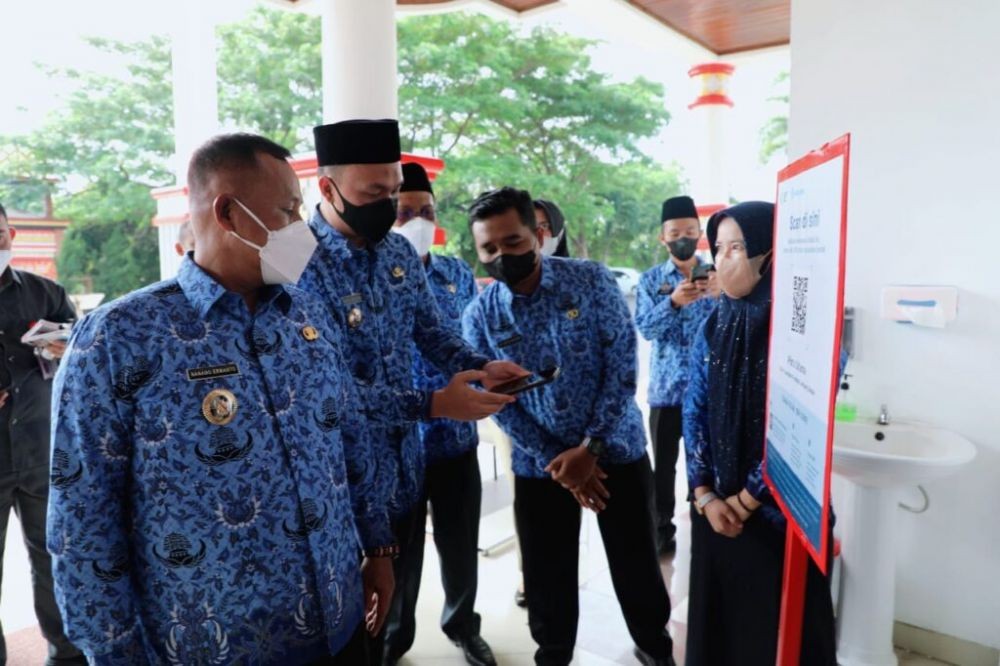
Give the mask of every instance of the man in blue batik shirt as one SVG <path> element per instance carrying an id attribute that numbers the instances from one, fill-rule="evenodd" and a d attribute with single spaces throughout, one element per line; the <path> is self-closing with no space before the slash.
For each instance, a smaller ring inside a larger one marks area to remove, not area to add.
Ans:
<path id="1" fill-rule="evenodd" d="M 714 309 L 718 299 L 715 274 L 695 254 L 702 231 L 694 201 L 685 195 L 668 199 L 662 205 L 660 242 L 670 251 L 670 257 L 666 262 L 647 271 L 640 277 L 635 316 L 637 330 L 652 343 L 652 365 L 648 391 L 648 401 L 651 408 L 649 424 L 655 463 L 655 499 L 658 548 L 661 555 L 671 555 L 676 549 L 674 524 L 676 468 L 682 431 L 682 405 L 688 377 L 689 349 L 698 331 Z"/>
<path id="2" fill-rule="evenodd" d="M 495 280 L 466 311 L 463 320 L 464 336 L 483 353 L 505 358 L 537 371 L 558 367 L 562 374 L 552 383 L 527 391 L 494 418 L 512 439 L 515 482 L 514 512 L 520 540 L 530 629 L 538 646 L 535 663 L 565 666 L 572 661 L 578 621 L 578 567 L 581 506 L 596 511 L 615 591 L 642 664 L 672 664 L 672 642 L 666 628 L 671 608 L 656 555 L 649 495 L 653 483 L 641 415 L 636 402 L 636 339 L 626 305 L 609 270 L 594 262 L 538 256 L 543 236 L 536 226 L 531 196 L 523 190 L 504 188 L 481 195 L 470 207 L 470 224 L 480 261 Z"/>
<path id="3" fill-rule="evenodd" d="M 490 648 L 480 636 L 481 617 L 474 610 L 477 590 L 479 525 L 482 489 L 477 453 L 478 438 L 476 424 L 445 419 L 421 422 L 419 427 L 427 462 L 423 494 L 417 504 L 413 526 L 420 533 L 413 540 L 418 541 L 425 531 L 428 502 L 431 509 L 434 542 L 438 552 L 445 598 L 440 627 L 453 641 L 475 647 L 476 663 L 495 663 Z M 461 334 L 461 318 L 465 308 L 478 294 L 472 269 L 460 258 L 431 254 L 437 228 L 434 194 L 426 172 L 420 164 L 408 163 L 402 166 L 404 181 L 400 191 L 396 225 L 392 229 L 413 245 L 425 268 L 429 287 L 435 298 L 444 324 L 456 334 Z M 404 584 L 397 588 L 386 626 L 386 664 L 393 664 L 412 647 L 416 630 L 415 616 L 421 577 L 424 549 L 416 546 L 400 557 Z M 447 385 L 448 379 L 417 352 L 414 357 L 414 385 L 419 390 L 437 391 Z"/>
<path id="4" fill-rule="evenodd" d="M 55 384 L 48 542 L 66 633 L 94 664 L 331 664 L 353 666 L 366 661 L 365 627 L 377 632 L 392 594 L 392 533 L 374 484 L 374 464 L 353 384 L 341 358 L 339 331 L 321 302 L 293 287 L 316 243 L 300 215 L 301 193 L 286 149 L 254 135 L 224 135 L 211 140 L 194 152 L 188 176 L 196 250 L 185 258 L 176 278 L 139 290 L 96 311 L 77 325 Z"/>
<path id="5" fill-rule="evenodd" d="M 387 497 L 401 551 L 423 546 L 422 532 L 414 527 L 414 510 L 423 492 L 424 453 L 416 423 L 433 417 L 469 421 L 487 417 L 513 401 L 511 397 L 477 389 L 470 384 L 477 381 L 487 388 L 525 374 L 516 364 L 493 360 L 475 351 L 442 321 L 422 264 L 411 244 L 403 236 L 388 233 L 396 221 L 396 199 L 402 181 L 399 127 L 395 120 L 352 120 L 314 128 L 319 169 L 318 185 L 322 198 L 309 223 L 320 244 L 299 285 L 322 297 L 345 338 L 345 356 L 352 371 L 375 448 L 379 491 Z M 444 388 L 433 391 L 413 389 L 412 372 L 414 347 L 450 380 Z M 399 559 L 395 571 L 398 586 L 405 585 Z M 462 644 L 467 657 L 474 658 L 474 643 Z M 373 645 L 376 660 L 381 660 L 382 643 Z"/>

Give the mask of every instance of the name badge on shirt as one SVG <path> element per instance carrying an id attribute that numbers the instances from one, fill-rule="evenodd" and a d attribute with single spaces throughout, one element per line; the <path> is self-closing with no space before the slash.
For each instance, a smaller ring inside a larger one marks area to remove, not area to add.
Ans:
<path id="1" fill-rule="evenodd" d="M 240 371 L 236 363 L 229 362 L 225 364 L 199 368 L 188 369 L 186 373 L 189 381 L 197 381 L 239 375 Z"/>
<path id="2" fill-rule="evenodd" d="M 357 305 L 361 303 L 363 299 L 361 293 L 352 293 L 341 298 L 343 304 L 349 306 Z"/>
<path id="3" fill-rule="evenodd" d="M 511 337 L 498 343 L 498 348 L 505 348 L 516 344 L 522 341 L 523 337 L 519 334 L 516 334 Z"/>

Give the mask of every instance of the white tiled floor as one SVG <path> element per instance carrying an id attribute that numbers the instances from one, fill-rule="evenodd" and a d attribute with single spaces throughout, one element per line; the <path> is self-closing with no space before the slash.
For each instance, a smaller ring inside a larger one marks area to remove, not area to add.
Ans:
<path id="1" fill-rule="evenodd" d="M 637 663 L 631 654 L 632 643 L 613 592 L 608 568 L 595 518 L 587 514 L 581 532 L 580 581 L 580 619 L 577 654 L 574 663 L 589 666 Z M 515 605 L 513 595 L 518 583 L 517 559 L 513 550 L 509 549 L 496 557 L 480 557 L 478 604 L 477 610 L 483 618 L 482 635 L 492 646 L 501 664 L 533 664 L 534 644 L 527 628 L 527 613 Z M 439 564 L 433 542 L 428 542 L 426 550 L 423 579 L 418 607 L 418 628 L 416 645 L 400 664 L 436 666 L 465 663 L 460 651 L 448 641 L 438 627 L 438 618 L 443 601 L 438 572 Z M 501 516 L 510 512 L 508 507 L 485 519 L 486 524 L 500 523 Z"/>
<path id="2" fill-rule="evenodd" d="M 581 531 L 580 588 L 580 620 L 575 664 L 582 666 L 606 666 L 638 663 L 631 654 L 632 644 L 615 597 L 595 518 L 588 513 Z M 483 618 L 482 635 L 489 642 L 502 666 L 527 666 L 534 663 L 532 657 L 535 647 L 528 630 L 526 612 L 516 607 L 512 597 L 518 581 L 517 557 L 511 548 L 499 555 L 480 558 L 477 610 Z M 438 627 L 438 619 L 443 599 L 440 583 L 437 554 L 432 541 L 428 541 L 417 618 L 418 628 L 415 646 L 400 663 L 407 666 L 458 666 L 465 663 L 460 651 L 448 641 Z M 511 525 L 508 507 L 495 512 L 483 520 L 490 537 L 504 531 L 504 523 Z M 941 666 L 943 662 L 899 651 L 900 666 Z M 677 645 L 675 657 L 683 664 L 684 626 L 671 622 L 671 633 Z M 664 561 L 662 567 L 668 587 L 673 573 L 671 563 Z M 492 488 L 486 480 L 486 493 L 494 492 L 503 497 L 502 489 Z M 680 521 L 679 529 L 686 529 L 685 521 Z"/>

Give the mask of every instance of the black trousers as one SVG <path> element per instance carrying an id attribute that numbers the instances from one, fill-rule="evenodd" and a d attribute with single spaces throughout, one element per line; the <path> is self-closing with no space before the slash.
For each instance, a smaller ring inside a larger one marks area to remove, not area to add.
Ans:
<path id="1" fill-rule="evenodd" d="M 655 500 L 656 532 L 659 545 L 664 546 L 674 539 L 676 531 L 674 523 L 676 470 L 682 433 L 682 407 L 655 407 L 651 409 L 649 423 L 655 463 Z"/>
<path id="2" fill-rule="evenodd" d="M 369 644 L 363 620 L 350 640 L 336 655 L 323 658 L 314 662 L 309 666 L 364 666 L 369 663 Z"/>
<path id="3" fill-rule="evenodd" d="M 393 562 L 395 585 L 393 600 L 390 606 L 389 616 L 378 636 L 368 638 L 369 662 L 372 666 L 380 666 L 387 655 L 387 639 L 394 630 L 392 626 L 392 608 L 400 594 L 400 590 L 406 586 L 407 562 L 413 550 L 418 549 L 422 550 L 424 546 L 424 523 L 418 523 L 419 502 L 407 513 L 393 520 L 392 529 L 400 549 L 399 555 Z"/>
<path id="4" fill-rule="evenodd" d="M 22 526 L 24 540 L 30 560 L 35 613 L 42 633 L 48 643 L 48 655 L 47 664 L 86 664 L 86 660 L 64 635 L 62 622 L 54 596 L 51 559 L 46 548 L 46 517 L 49 483 L 49 471 L 46 465 L 28 470 L 0 474 L 0 578 L 2 578 L 2 561 L 10 510 L 15 510 Z M 0 664 L 6 663 L 6 647 L 0 629 Z"/>
<path id="5" fill-rule="evenodd" d="M 424 558 L 424 530 L 429 503 L 435 544 L 439 555 L 442 585 L 445 593 L 445 603 L 441 617 L 441 628 L 450 639 L 457 640 L 480 634 L 481 618 L 474 610 L 478 581 L 478 544 L 482 486 L 477 454 L 474 450 L 455 458 L 437 462 L 427 467 L 424 498 L 416 507 L 409 526 L 415 532 L 406 539 L 410 545 L 396 562 L 401 573 L 397 576 L 396 589 L 385 631 L 385 653 L 393 659 L 400 659 L 413 645 L 416 628 L 415 616 Z"/>
<path id="6" fill-rule="evenodd" d="M 552 480 L 516 477 L 514 507 L 521 543 L 530 632 L 539 647 L 534 656 L 537 664 L 565 666 L 571 662 L 575 646 L 579 611 L 578 567 L 581 509 L 571 494 Z M 606 509 L 598 514 L 598 521 L 615 591 L 630 633 L 637 646 L 656 658 L 668 658 L 672 652 L 672 642 L 667 630 L 670 613 L 670 602 L 657 559 L 649 500 L 653 475 L 646 455 L 631 464 L 603 467 L 608 476 L 604 483 L 611 495 Z"/>
<path id="7" fill-rule="evenodd" d="M 692 510 L 692 550 L 686 666 L 772 666 L 776 659 L 786 532 L 777 529 L 758 515 L 751 518 L 744 526 L 743 533 L 735 539 L 716 534 L 707 519 Z M 810 559 L 808 567 L 800 664 L 811 666 L 836 666 L 834 614 L 828 580 Z"/>

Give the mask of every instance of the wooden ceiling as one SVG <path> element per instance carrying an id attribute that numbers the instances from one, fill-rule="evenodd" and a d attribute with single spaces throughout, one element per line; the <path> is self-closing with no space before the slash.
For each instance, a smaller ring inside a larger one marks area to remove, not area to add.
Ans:
<path id="1" fill-rule="evenodd" d="M 548 4 L 553 4 L 559 0 L 492 0 L 494 3 L 515 11 L 520 12 L 535 9 Z M 454 0 L 397 0 L 398 4 L 403 5 L 422 5 L 445 4 Z"/>
<path id="2" fill-rule="evenodd" d="M 638 9 L 717 54 L 722 55 L 789 43 L 790 25 L 790 0 L 625 0 Z M 518 12 L 527 11 L 554 3 L 558 0 L 491 0 L 497 4 Z M 400 5 L 422 5 L 445 4 L 451 0 L 397 0 Z"/>
<path id="3" fill-rule="evenodd" d="M 790 27 L 790 0 L 630 0 L 631 4 L 712 51 L 722 55 L 789 43 Z"/>

